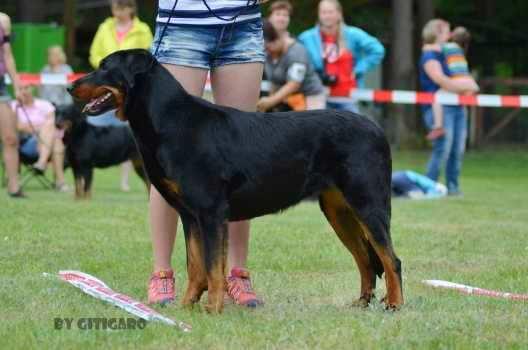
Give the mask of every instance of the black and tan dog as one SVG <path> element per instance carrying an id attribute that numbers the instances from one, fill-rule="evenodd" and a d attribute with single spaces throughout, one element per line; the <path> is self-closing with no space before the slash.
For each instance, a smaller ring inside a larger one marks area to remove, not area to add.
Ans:
<path id="1" fill-rule="evenodd" d="M 131 160 L 136 173 L 142 178 L 148 190 L 150 185 L 144 169 L 142 160 L 137 148 L 130 128 L 125 126 L 94 126 L 88 123 L 85 117 L 77 106 L 57 106 L 55 124 L 60 129 L 65 130 L 63 139 L 66 151 L 66 161 L 71 166 L 75 182 L 75 199 L 90 199 L 94 168 L 103 168 L 117 165 L 127 160 Z"/>
<path id="2" fill-rule="evenodd" d="M 85 103 L 84 112 L 93 115 L 118 107 L 117 115 L 130 123 L 151 182 L 168 202 L 180 213 L 184 227 L 187 251 L 188 287 L 182 302 L 186 305 L 198 302 L 204 290 L 208 290 L 208 311 L 220 312 L 223 307 L 227 245 L 227 221 L 238 221 L 281 211 L 310 196 L 318 195 L 321 209 L 340 239 L 355 258 L 361 275 L 361 292 L 358 305 L 368 305 L 373 295 L 377 276 L 385 273 L 387 296 L 383 299 L 389 309 L 399 308 L 403 304 L 401 264 L 393 249 L 390 236 L 391 162 L 390 149 L 381 129 L 368 119 L 350 112 L 325 110 L 301 112 L 269 113 L 249 113 L 213 104 L 188 94 L 166 69 L 145 50 L 129 50 L 112 54 L 103 60 L 100 69 L 76 81 L 69 92 L 78 100 Z"/>

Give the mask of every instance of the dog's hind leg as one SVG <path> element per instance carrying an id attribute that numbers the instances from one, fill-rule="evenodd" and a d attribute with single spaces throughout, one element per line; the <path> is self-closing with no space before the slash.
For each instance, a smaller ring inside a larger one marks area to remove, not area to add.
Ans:
<path id="1" fill-rule="evenodd" d="M 93 178 L 93 169 L 91 168 L 85 172 L 84 176 L 84 198 L 87 199 L 91 199 L 91 190 Z"/>
<path id="2" fill-rule="evenodd" d="M 196 222 L 185 215 L 180 213 L 181 214 L 185 237 L 187 257 L 187 263 L 188 283 L 186 292 L 182 300 L 182 305 L 187 306 L 191 306 L 199 301 L 203 293 L 207 288 L 207 276 L 205 268 L 205 261 L 203 247 L 203 239 L 199 230 Z"/>
<path id="3" fill-rule="evenodd" d="M 321 193 L 319 199 L 320 207 L 334 230 L 341 241 L 352 254 L 357 264 L 361 278 L 361 290 L 359 299 L 353 305 L 367 307 L 374 295 L 376 283 L 376 276 L 375 272 L 380 270 L 376 267 L 380 265 L 375 256 L 372 260 L 372 254 L 369 254 L 369 245 L 360 223 L 357 218 L 352 209 L 348 204 L 339 190 L 335 189 L 331 189 Z"/>
<path id="4" fill-rule="evenodd" d="M 382 182 L 369 181 L 369 182 L 350 186 L 348 190 L 344 195 L 348 203 L 353 209 L 363 230 L 369 242 L 372 246 L 383 267 L 385 277 L 387 292 L 387 296 L 382 299 L 385 303 L 387 309 L 394 310 L 399 308 L 403 303 L 401 263 L 394 251 L 390 235 L 390 181 L 384 186 L 379 184 Z"/>

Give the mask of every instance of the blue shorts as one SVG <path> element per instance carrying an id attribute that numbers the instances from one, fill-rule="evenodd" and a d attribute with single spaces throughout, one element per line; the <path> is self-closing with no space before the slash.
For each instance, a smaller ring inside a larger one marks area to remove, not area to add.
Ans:
<path id="1" fill-rule="evenodd" d="M 35 135 L 31 135 L 31 136 L 25 138 L 21 138 L 20 143 L 20 147 L 19 151 L 25 156 L 32 159 L 37 158 L 39 157 L 38 146 L 38 139 Z"/>
<path id="2" fill-rule="evenodd" d="M 220 25 L 184 25 L 172 24 L 167 26 L 156 56 L 160 63 L 200 68 L 209 70 L 222 65 L 258 62 L 265 62 L 264 42 L 262 28 L 262 20 L 260 19 L 247 21 L 240 23 Z M 154 54 L 165 24 L 158 23 L 151 50 Z"/>

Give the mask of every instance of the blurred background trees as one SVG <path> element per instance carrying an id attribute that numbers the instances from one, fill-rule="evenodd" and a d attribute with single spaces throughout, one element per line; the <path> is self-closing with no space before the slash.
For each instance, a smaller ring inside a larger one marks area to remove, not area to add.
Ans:
<path id="1" fill-rule="evenodd" d="M 387 49 L 387 53 L 382 70 L 381 83 L 384 88 L 412 90 L 417 88 L 417 65 L 421 44 L 421 30 L 426 21 L 434 17 L 444 18 L 453 24 L 468 27 L 474 38 L 468 54 L 468 60 L 485 93 L 516 94 L 528 94 L 528 27 L 526 17 L 528 13 L 528 1 L 522 0 L 497 1 L 493 0 L 341 0 L 347 23 L 361 28 L 380 39 Z M 110 13 L 107 0 L 3 0 L 0 10 L 12 16 L 14 22 L 55 23 L 65 27 L 65 44 L 70 62 L 77 71 L 86 71 L 90 69 L 87 59 L 89 46 L 97 27 Z M 508 111 L 488 109 L 474 112 L 472 134 L 476 142 L 491 140 L 521 142 L 528 142 L 528 118 L 518 117 L 526 112 L 517 113 L 512 117 L 506 132 L 494 129 Z M 423 128 L 417 106 L 383 106 L 382 121 L 393 143 L 400 145 L 423 143 L 422 138 L 416 139 L 417 131 Z M 316 22 L 318 0 L 291 0 L 294 10 L 290 31 L 296 35 Z M 138 1 L 140 18 L 153 26 L 157 0 Z"/>

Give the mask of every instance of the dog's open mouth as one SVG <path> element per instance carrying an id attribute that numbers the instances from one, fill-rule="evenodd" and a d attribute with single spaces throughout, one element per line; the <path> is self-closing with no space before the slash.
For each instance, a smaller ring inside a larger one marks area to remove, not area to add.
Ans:
<path id="1" fill-rule="evenodd" d="M 117 108 L 116 102 L 116 98 L 113 92 L 106 89 L 104 89 L 104 93 L 98 96 L 92 98 L 83 108 L 82 112 L 91 115 L 97 115 L 107 111 L 114 108 Z"/>

